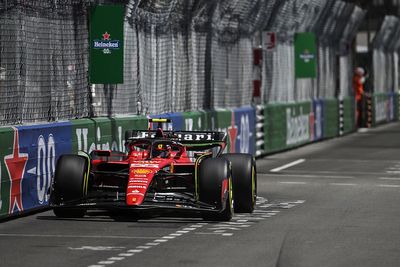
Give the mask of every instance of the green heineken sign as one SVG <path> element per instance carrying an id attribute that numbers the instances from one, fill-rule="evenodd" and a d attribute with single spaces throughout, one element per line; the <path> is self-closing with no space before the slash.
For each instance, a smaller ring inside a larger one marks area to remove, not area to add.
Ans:
<path id="1" fill-rule="evenodd" d="M 123 45 L 124 36 L 123 35 L 124 7 L 121 5 L 99 5 L 91 8 L 90 13 L 90 39 L 89 37 L 90 54 L 89 69 L 90 83 L 97 84 L 112 84 L 123 83 L 123 56 L 124 52 Z"/>
<path id="2" fill-rule="evenodd" d="M 317 53 L 315 33 L 306 33 L 296 33 L 294 41 L 295 51 L 295 78 L 316 78 L 317 64 Z"/>

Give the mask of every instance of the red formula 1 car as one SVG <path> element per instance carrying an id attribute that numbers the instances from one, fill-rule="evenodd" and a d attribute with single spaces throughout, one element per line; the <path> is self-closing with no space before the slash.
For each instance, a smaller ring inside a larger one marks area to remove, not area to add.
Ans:
<path id="1" fill-rule="evenodd" d="M 250 154 L 221 154 L 226 146 L 226 134 L 222 132 L 170 131 L 162 131 L 161 124 L 171 122 L 167 119 L 149 119 L 159 124 L 157 130 L 139 131 L 126 131 L 126 143 L 127 153 L 96 150 L 87 155 L 83 153 L 62 155 L 58 160 L 52 186 L 50 190 L 50 205 L 58 217 L 83 217 L 88 209 L 101 209 L 117 211 L 121 209 L 142 210 L 161 210 L 192 211 L 207 220 L 227 221 L 231 219 L 234 211 L 251 213 L 255 207 L 257 182 L 255 160 Z"/>

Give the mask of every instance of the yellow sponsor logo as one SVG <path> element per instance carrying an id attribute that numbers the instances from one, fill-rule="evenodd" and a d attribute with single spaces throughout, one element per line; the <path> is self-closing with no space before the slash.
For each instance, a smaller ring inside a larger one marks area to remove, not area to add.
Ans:
<path id="1" fill-rule="evenodd" d="M 134 174 L 144 174 L 146 175 L 152 172 L 151 170 L 147 169 L 135 169 L 134 172 Z"/>

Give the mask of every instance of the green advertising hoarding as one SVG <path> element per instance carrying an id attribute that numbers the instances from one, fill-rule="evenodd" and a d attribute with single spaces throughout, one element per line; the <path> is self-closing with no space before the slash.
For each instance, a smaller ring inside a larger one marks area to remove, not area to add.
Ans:
<path id="1" fill-rule="evenodd" d="M 317 64 L 317 56 L 316 39 L 314 33 L 304 32 L 306 33 L 296 33 L 294 38 L 295 56 L 295 78 L 316 78 Z"/>
<path id="2" fill-rule="evenodd" d="M 123 46 L 124 38 L 123 34 L 124 10 L 124 6 L 120 5 L 99 5 L 91 8 L 90 13 L 90 35 L 89 40 L 90 52 L 89 69 L 90 83 L 95 84 L 114 84 L 123 83 L 123 58 L 124 50 Z"/>

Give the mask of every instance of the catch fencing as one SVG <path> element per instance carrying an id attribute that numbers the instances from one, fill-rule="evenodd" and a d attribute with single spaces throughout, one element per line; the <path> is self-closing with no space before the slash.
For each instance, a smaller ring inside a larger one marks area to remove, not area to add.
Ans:
<path id="1" fill-rule="evenodd" d="M 253 104 L 253 80 L 261 79 L 261 103 L 283 103 L 351 95 L 352 59 L 350 44 L 366 12 L 352 4 L 334 0 L 197 0 L 132 0 L 123 2 L 126 10 L 124 26 L 124 83 L 116 85 L 88 84 L 88 8 L 95 4 L 121 3 L 121 1 L 33 0 L 9 0 L 0 2 L 0 124 L 4 125 L 61 120 L 95 116 L 108 116 L 190 111 L 205 109 L 232 108 Z M 318 74 L 316 79 L 295 79 L 293 37 L 295 32 L 314 32 L 318 40 Z M 272 51 L 265 51 L 265 35 L 267 31 L 277 32 L 277 47 Z M 254 65 L 253 48 L 264 47 L 261 71 L 257 71 Z M 337 65 L 338 54 L 340 59 Z"/>

